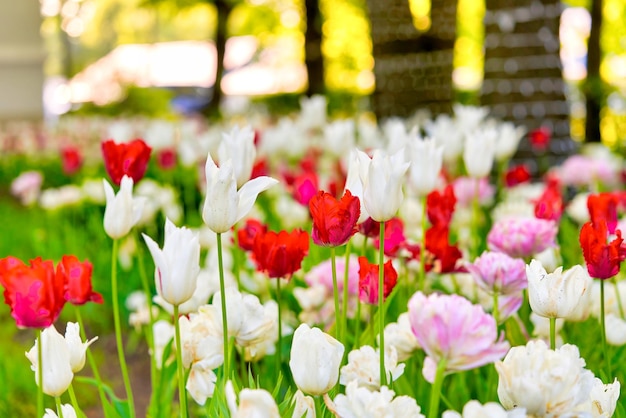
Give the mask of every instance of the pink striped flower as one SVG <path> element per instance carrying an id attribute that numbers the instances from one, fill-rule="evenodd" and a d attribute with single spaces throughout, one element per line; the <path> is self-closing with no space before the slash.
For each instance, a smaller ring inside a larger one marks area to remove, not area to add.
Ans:
<path id="1" fill-rule="evenodd" d="M 492 316 L 484 312 L 483 308 L 456 294 L 451 295 L 433 294 L 427 296 L 420 292 L 416 292 L 411 298 L 408 305 L 409 319 L 413 333 L 427 355 L 422 372 L 426 380 L 433 384 L 437 365 L 441 360 L 445 361 L 445 372 L 449 373 L 476 368 L 499 360 L 506 354 L 509 348 L 509 343 L 505 341 L 503 333 L 498 339 L 496 322 Z"/>
<path id="2" fill-rule="evenodd" d="M 493 225 L 487 237 L 488 246 L 490 250 L 505 253 L 512 257 L 525 258 L 530 257 L 556 245 L 555 239 L 558 231 L 557 225 L 554 221 L 529 217 L 525 218 L 508 218 L 500 220 Z"/>
<path id="3" fill-rule="evenodd" d="M 525 270 L 526 265 L 522 259 L 517 258 L 513 258 L 504 253 L 486 251 L 472 263 L 467 263 L 465 266 L 472 276 L 479 287 L 491 294 L 496 293 L 506 295 L 515 293 L 527 287 L 528 283 Z"/>

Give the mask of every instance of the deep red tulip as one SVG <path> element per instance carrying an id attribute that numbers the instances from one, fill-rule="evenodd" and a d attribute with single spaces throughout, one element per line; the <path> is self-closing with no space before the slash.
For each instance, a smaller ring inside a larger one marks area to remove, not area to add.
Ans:
<path id="1" fill-rule="evenodd" d="M 615 231 L 616 237 L 613 241 L 607 244 L 608 232 L 605 220 L 601 220 L 596 223 L 588 222 L 584 224 L 580 232 L 579 238 L 587 268 L 590 276 L 599 279 L 607 279 L 612 277 L 619 273 L 621 261 L 623 261 L 626 255 L 621 247 L 623 240 L 619 229 Z"/>
<path id="2" fill-rule="evenodd" d="M 390 257 L 395 257 L 400 249 L 404 246 L 406 239 L 404 232 L 404 226 L 402 221 L 398 218 L 393 218 L 383 224 L 385 225 L 384 254 Z M 374 245 L 378 250 L 379 246 L 379 237 L 374 238 Z"/>
<path id="3" fill-rule="evenodd" d="M 462 253 L 457 246 L 450 245 L 449 240 L 449 228 L 441 226 L 433 226 L 426 231 L 426 250 L 431 253 L 433 258 L 430 262 L 429 269 L 439 273 L 447 273 L 464 271 L 464 267 L 460 266 L 458 262 L 462 259 Z"/>
<path id="4" fill-rule="evenodd" d="M 252 251 L 253 249 L 255 240 L 257 235 L 263 235 L 267 230 L 267 226 L 259 221 L 255 219 L 247 219 L 243 227 L 239 228 L 237 232 L 238 243 L 239 247 L 245 251 Z"/>
<path id="5" fill-rule="evenodd" d="M 325 246 L 334 247 L 346 244 L 349 240 L 358 230 L 356 226 L 360 213 L 360 203 L 358 197 L 353 196 L 348 189 L 339 201 L 332 194 L 322 191 L 320 191 L 311 198 L 309 202 L 309 208 L 313 223 L 311 236 L 314 243 L 321 246 Z"/>
<path id="6" fill-rule="evenodd" d="M 90 301 L 97 303 L 103 303 L 102 295 L 92 290 L 92 275 L 93 265 L 88 261 L 80 262 L 75 255 L 65 255 L 57 266 L 57 272 L 64 276 L 65 286 L 64 296 L 66 301 L 74 305 L 82 305 Z"/>
<path id="7" fill-rule="evenodd" d="M 293 186 L 293 195 L 296 201 L 303 205 L 308 205 L 311 199 L 318 191 L 318 176 L 314 172 L 310 171 L 305 171 L 299 175 L 294 178 L 292 188 Z"/>
<path id="8" fill-rule="evenodd" d="M 454 189 L 452 185 L 447 185 L 443 192 L 436 190 L 427 195 L 427 217 L 432 225 L 443 226 L 447 227 L 450 223 L 454 212 L 456 201 L 456 197 L 454 193 Z"/>
<path id="9" fill-rule="evenodd" d="M 0 260 L 0 282 L 5 289 L 4 294 L 6 304 L 10 306 L 12 316 L 16 321 L 18 327 L 39 328 L 45 328 L 53 324 L 58 317 L 66 301 L 64 297 L 65 277 L 54 269 L 53 262 L 49 260 L 43 261 L 40 257 L 30 261 L 30 265 L 26 265 L 20 260 L 14 257 L 8 257 Z"/>
<path id="10" fill-rule="evenodd" d="M 113 183 L 119 186 L 124 175 L 130 176 L 135 184 L 142 179 L 146 171 L 152 149 L 141 139 L 136 139 L 128 143 L 116 143 L 112 140 L 103 141 L 101 145 L 104 161 L 105 168 Z"/>
<path id="11" fill-rule="evenodd" d="M 530 144 L 534 150 L 543 152 L 543 151 L 547 150 L 552 134 L 551 130 L 547 127 L 542 126 L 530 132 L 529 136 Z"/>
<path id="12" fill-rule="evenodd" d="M 361 302 L 374 305 L 379 303 L 379 264 L 370 264 L 366 257 L 360 256 L 359 259 L 359 298 Z M 395 287 L 397 283 L 398 274 L 392 264 L 391 259 L 384 264 L 384 272 L 383 297 L 386 299 Z"/>
<path id="13" fill-rule="evenodd" d="M 73 146 L 66 146 L 61 149 L 62 168 L 64 173 L 68 175 L 72 175 L 76 173 L 81 167 L 83 163 L 83 157 L 78 148 Z"/>
<path id="14" fill-rule="evenodd" d="M 373 239 L 379 238 L 380 228 L 380 223 L 374 220 L 370 217 L 357 226 L 360 233 L 366 237 L 371 238 L 375 238 Z"/>
<path id="15" fill-rule="evenodd" d="M 528 182 L 531 178 L 527 165 L 523 164 L 519 164 L 512 167 L 505 173 L 505 179 L 504 177 L 506 187 L 511 187 Z"/>
<path id="16" fill-rule="evenodd" d="M 308 254 L 309 246 L 309 236 L 307 232 L 298 229 L 289 233 L 285 231 L 278 232 L 270 231 L 263 234 L 257 234 L 254 242 L 253 251 L 254 258 L 257 264 L 257 269 L 267 273 L 270 278 L 289 278 L 296 271 L 300 269 L 303 258 Z"/>
<path id="17" fill-rule="evenodd" d="M 547 183 L 546 188 L 540 197 L 535 202 L 534 213 L 535 211 L 535 217 L 542 219 L 551 220 L 558 222 L 560 219 L 564 209 L 563 200 L 560 188 L 560 184 L 558 180 L 554 179 L 550 179 Z"/>
<path id="18" fill-rule="evenodd" d="M 176 166 L 177 160 L 177 155 L 174 149 L 168 149 L 163 149 L 158 152 L 156 156 L 156 160 L 159 167 L 164 170 L 168 170 L 172 169 Z"/>
<path id="19" fill-rule="evenodd" d="M 618 217 L 617 208 L 620 201 L 617 194 L 605 192 L 603 193 L 592 194 L 588 196 L 587 205 L 591 221 L 594 225 L 604 221 L 608 230 L 608 233 L 612 234 L 614 233 L 618 223 Z"/>

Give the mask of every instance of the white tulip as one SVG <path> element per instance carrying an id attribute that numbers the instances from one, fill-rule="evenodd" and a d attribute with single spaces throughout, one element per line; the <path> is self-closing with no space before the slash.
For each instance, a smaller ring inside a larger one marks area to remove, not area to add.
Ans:
<path id="1" fill-rule="evenodd" d="M 612 417 L 615 411 L 617 402 L 620 396 L 620 382 L 615 378 L 614 382 L 610 384 L 604 384 L 600 379 L 595 378 L 588 400 L 585 404 L 576 410 L 578 411 L 590 413 L 593 418 L 607 418 Z"/>
<path id="2" fill-rule="evenodd" d="M 158 294 L 168 303 L 177 306 L 189 300 L 196 289 L 197 279 L 200 269 L 199 265 L 200 251 L 200 246 L 197 234 L 185 227 L 178 228 L 166 217 L 164 245 L 160 250 L 158 244 L 147 235 L 142 234 L 154 261 L 155 267 L 155 281 Z"/>
<path id="3" fill-rule="evenodd" d="M 26 354 L 32 365 L 31 368 L 35 373 L 35 379 L 38 385 L 40 384 L 39 379 L 39 367 L 43 368 L 42 379 L 43 377 L 43 392 L 48 395 L 54 397 L 62 395 L 72 383 L 73 373 L 70 361 L 70 353 L 65 339 L 52 324 L 51 326 L 43 330 L 41 334 L 41 340 L 37 339 L 34 345 Z M 42 351 L 42 364 L 39 366 L 38 356 L 38 344 L 41 343 Z"/>
<path id="4" fill-rule="evenodd" d="M 360 179 L 366 175 L 366 169 L 368 164 L 367 162 L 368 156 L 361 157 L 362 152 L 358 150 L 354 149 L 350 152 L 348 163 L 348 170 L 345 185 L 345 190 L 349 190 L 352 195 L 359 198 L 360 208 L 360 215 L 357 223 L 363 223 L 369 216 L 369 214 L 364 204 L 363 195 L 363 183 Z M 361 164 L 362 158 L 366 163 L 366 164 Z"/>
<path id="5" fill-rule="evenodd" d="M 527 416 L 524 409 L 517 408 L 507 412 L 503 407 L 495 402 L 488 402 L 483 405 L 479 402 L 475 400 L 471 400 L 463 406 L 462 415 L 454 411 L 445 411 L 442 416 L 442 418 L 526 418 Z"/>
<path id="6" fill-rule="evenodd" d="M 397 322 L 387 324 L 384 331 L 385 335 L 385 344 L 394 347 L 397 353 L 397 361 L 407 361 L 419 347 L 419 344 L 411 329 L 408 312 L 404 312 L 399 316 Z"/>
<path id="7" fill-rule="evenodd" d="M 530 264 L 526 266 L 526 274 L 528 281 L 528 293 L 531 309 L 538 315 L 549 318 L 567 318 L 575 312 L 577 307 L 585 293 L 591 290 L 592 280 L 586 271 L 582 266 L 577 265 L 563 272 L 563 267 L 559 267 L 552 273 L 548 274 L 539 261 L 533 259 Z"/>
<path id="8" fill-rule="evenodd" d="M 238 188 L 240 187 L 250 179 L 252 172 L 256 156 L 256 148 L 254 142 L 255 133 L 249 125 L 247 125 L 240 129 L 237 125 L 228 133 L 223 133 L 221 142 L 218 149 L 219 162 L 224 162 L 228 160 L 233 161 L 233 167 Z"/>
<path id="9" fill-rule="evenodd" d="M 295 407 L 291 418 L 316 418 L 315 405 L 314 400 L 311 396 L 307 396 L 303 394 L 301 390 L 297 390 L 292 399 L 292 404 L 295 403 Z"/>
<path id="10" fill-rule="evenodd" d="M 133 179 L 125 175 L 122 179 L 119 192 L 115 194 L 113 188 L 107 181 L 103 179 L 103 183 L 106 200 L 106 205 L 103 222 L 105 231 L 110 238 L 115 239 L 121 238 L 128 234 L 134 225 L 138 222 L 141 217 L 144 203 L 143 199 L 135 199 L 132 194 L 133 190 Z"/>
<path id="11" fill-rule="evenodd" d="M 226 384 L 225 390 L 227 402 L 232 418 L 280 418 L 280 413 L 275 401 L 269 392 L 263 389 L 243 389 L 239 394 L 239 404 L 237 404 L 236 395 L 231 381 L 229 380 Z"/>
<path id="12" fill-rule="evenodd" d="M 467 135 L 463 153 L 463 159 L 468 175 L 473 178 L 483 178 L 488 176 L 492 168 L 495 156 L 496 130 L 485 130 L 487 129 L 473 132 Z"/>
<path id="13" fill-rule="evenodd" d="M 325 395 L 336 383 L 339 376 L 339 368 L 343 357 L 344 347 L 339 341 L 317 328 L 311 328 L 305 324 L 301 324 L 294 333 L 289 364 L 293 378 L 298 388 L 305 393 L 312 395 Z"/>
<path id="14" fill-rule="evenodd" d="M 86 351 L 89 346 L 99 338 L 97 336 L 88 341 L 83 342 L 80 336 L 80 325 L 77 323 L 68 322 L 66 326 L 65 338 L 70 355 L 70 363 L 73 373 L 79 372 L 84 366 L 86 358 Z"/>
<path id="15" fill-rule="evenodd" d="M 278 183 L 276 179 L 265 176 L 258 177 L 247 182 L 238 190 L 231 159 L 219 163 L 222 165 L 218 168 L 209 153 L 205 164 L 206 177 L 206 194 L 202 214 L 205 224 L 216 233 L 222 233 L 226 232 L 247 214 L 252 208 L 259 193 Z"/>
<path id="16" fill-rule="evenodd" d="M 409 146 L 411 163 L 410 172 L 410 179 L 411 185 L 419 196 L 425 196 L 436 188 L 442 166 L 443 158 L 443 147 L 436 144 L 433 138 L 426 138 L 422 140 L 415 137 Z"/>
<path id="17" fill-rule="evenodd" d="M 365 387 L 371 390 L 377 390 L 381 387 L 380 376 L 380 358 L 379 349 L 376 350 L 372 347 L 367 345 L 351 351 L 348 355 L 348 363 L 341 368 L 340 379 L 340 383 L 344 386 L 355 380 L 360 387 Z M 398 364 L 397 352 L 394 346 L 388 345 L 385 352 L 385 370 L 388 380 L 393 381 L 397 380 L 404 372 L 404 364 Z"/>
<path id="18" fill-rule="evenodd" d="M 61 406 L 61 410 L 63 418 L 77 418 L 77 415 L 75 410 L 71 404 L 62 404 Z M 57 418 L 59 417 L 53 409 L 46 408 L 45 411 L 43 418 Z"/>
<path id="19" fill-rule="evenodd" d="M 207 359 L 192 363 L 187 380 L 186 389 L 195 401 L 200 405 L 204 405 L 207 399 L 208 398 L 212 397 L 215 389 L 215 384 L 217 380 L 217 376 L 213 370 L 215 368 L 213 363 L 208 359 Z"/>
<path id="20" fill-rule="evenodd" d="M 496 143 L 495 158 L 499 161 L 505 161 L 509 159 L 514 155 L 518 148 L 519 142 L 526 132 L 526 128 L 522 126 L 517 127 L 511 122 L 502 122 L 497 125 L 497 129 L 498 135 Z"/>
<path id="21" fill-rule="evenodd" d="M 334 401 L 336 409 L 336 415 L 343 418 L 377 418 L 381 417 L 390 418 L 403 418 L 407 417 L 416 418 L 425 418 L 415 400 L 408 396 L 399 396 L 394 398 L 395 392 L 389 389 L 385 386 L 381 387 L 379 391 L 372 391 L 360 386 L 354 381 L 348 384 L 346 388 L 345 394 L 340 394 L 335 397 Z"/>

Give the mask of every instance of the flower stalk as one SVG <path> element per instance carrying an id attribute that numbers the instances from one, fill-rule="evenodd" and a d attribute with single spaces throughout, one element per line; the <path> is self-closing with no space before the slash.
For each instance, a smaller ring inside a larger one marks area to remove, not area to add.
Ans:
<path id="1" fill-rule="evenodd" d="M 43 416 L 44 412 L 44 403 L 43 380 L 43 369 L 42 365 L 43 361 L 42 340 L 42 331 L 41 327 L 38 331 L 38 342 L 37 346 L 38 348 L 37 352 L 38 360 L 38 365 L 37 372 L 38 376 L 37 383 L 38 381 L 37 396 L 37 405 L 38 417 Z"/>
<path id="2" fill-rule="evenodd" d="M 445 358 L 441 358 L 438 362 L 434 381 L 431 390 L 430 400 L 429 407 L 428 418 L 434 418 L 438 417 L 439 407 L 441 396 L 442 384 L 445 376 L 446 362 Z"/>
<path id="3" fill-rule="evenodd" d="M 335 247 L 330 247 L 331 266 L 332 270 L 333 292 L 335 315 L 335 335 L 338 340 L 341 341 L 341 329 L 342 321 L 340 320 L 342 312 L 340 309 L 339 300 L 339 295 L 337 279 L 336 262 L 336 251 Z"/>
<path id="4" fill-rule="evenodd" d="M 175 336 L 176 350 L 177 369 L 178 377 L 178 388 L 179 392 L 180 414 L 181 418 L 187 418 L 187 401 L 185 385 L 185 375 L 182 357 L 182 350 L 179 318 L 179 305 L 173 305 L 174 313 Z"/>
<path id="5" fill-rule="evenodd" d="M 224 376 L 225 380 L 228 380 L 230 375 L 230 360 L 229 355 L 230 353 L 229 344 L 227 314 L 224 271 L 223 262 L 222 233 L 216 233 L 218 257 L 218 264 L 220 288 L 221 307 L 223 335 L 224 355 Z"/>
<path id="6" fill-rule="evenodd" d="M 385 351 L 384 332 L 385 323 L 384 300 L 384 251 L 385 229 L 385 222 L 380 222 L 379 241 L 380 242 L 379 249 L 379 280 L 378 303 L 379 325 L 378 329 L 380 342 L 379 346 L 380 352 L 380 381 L 381 385 L 386 385 L 386 376 L 384 360 Z"/>

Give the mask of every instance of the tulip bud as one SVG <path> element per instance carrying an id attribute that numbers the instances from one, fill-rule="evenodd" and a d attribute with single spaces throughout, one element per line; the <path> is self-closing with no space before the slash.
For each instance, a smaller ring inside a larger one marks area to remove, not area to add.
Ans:
<path id="1" fill-rule="evenodd" d="M 129 176 L 124 176 L 121 181 L 121 186 L 119 192 L 115 194 L 111 185 L 105 179 L 103 182 L 106 199 L 106 206 L 104 216 L 104 228 L 107 235 L 113 239 L 118 239 L 123 237 L 128 234 L 133 226 L 139 221 L 142 211 L 143 201 L 137 199 L 133 199 L 132 193 L 133 189 L 133 181 Z"/>
<path id="2" fill-rule="evenodd" d="M 289 364 L 295 383 L 302 392 L 313 395 L 322 395 L 327 393 L 337 382 L 339 375 L 339 369 L 345 348 L 341 343 L 318 328 L 311 328 L 306 324 L 301 324 L 296 330 L 294 334 Z"/>
<path id="3" fill-rule="evenodd" d="M 41 337 L 37 339 L 33 347 L 26 353 L 26 357 L 31 361 L 31 368 L 35 373 L 35 379 L 39 386 L 39 375 L 38 368 L 43 366 L 43 392 L 48 395 L 54 397 L 62 395 L 71 384 L 73 377 L 73 373 L 70 361 L 70 353 L 67 346 L 66 341 L 62 335 L 58 333 L 54 325 L 42 330 Z M 39 366 L 38 355 L 38 344 L 42 343 L 42 364 Z"/>
<path id="4" fill-rule="evenodd" d="M 84 367 L 86 355 L 86 351 L 89 346 L 98 339 L 98 336 L 86 342 L 82 342 L 80 335 L 80 325 L 77 323 L 68 322 L 66 326 L 65 339 L 70 356 L 70 364 L 73 372 L 76 373 L 80 371 Z"/>

